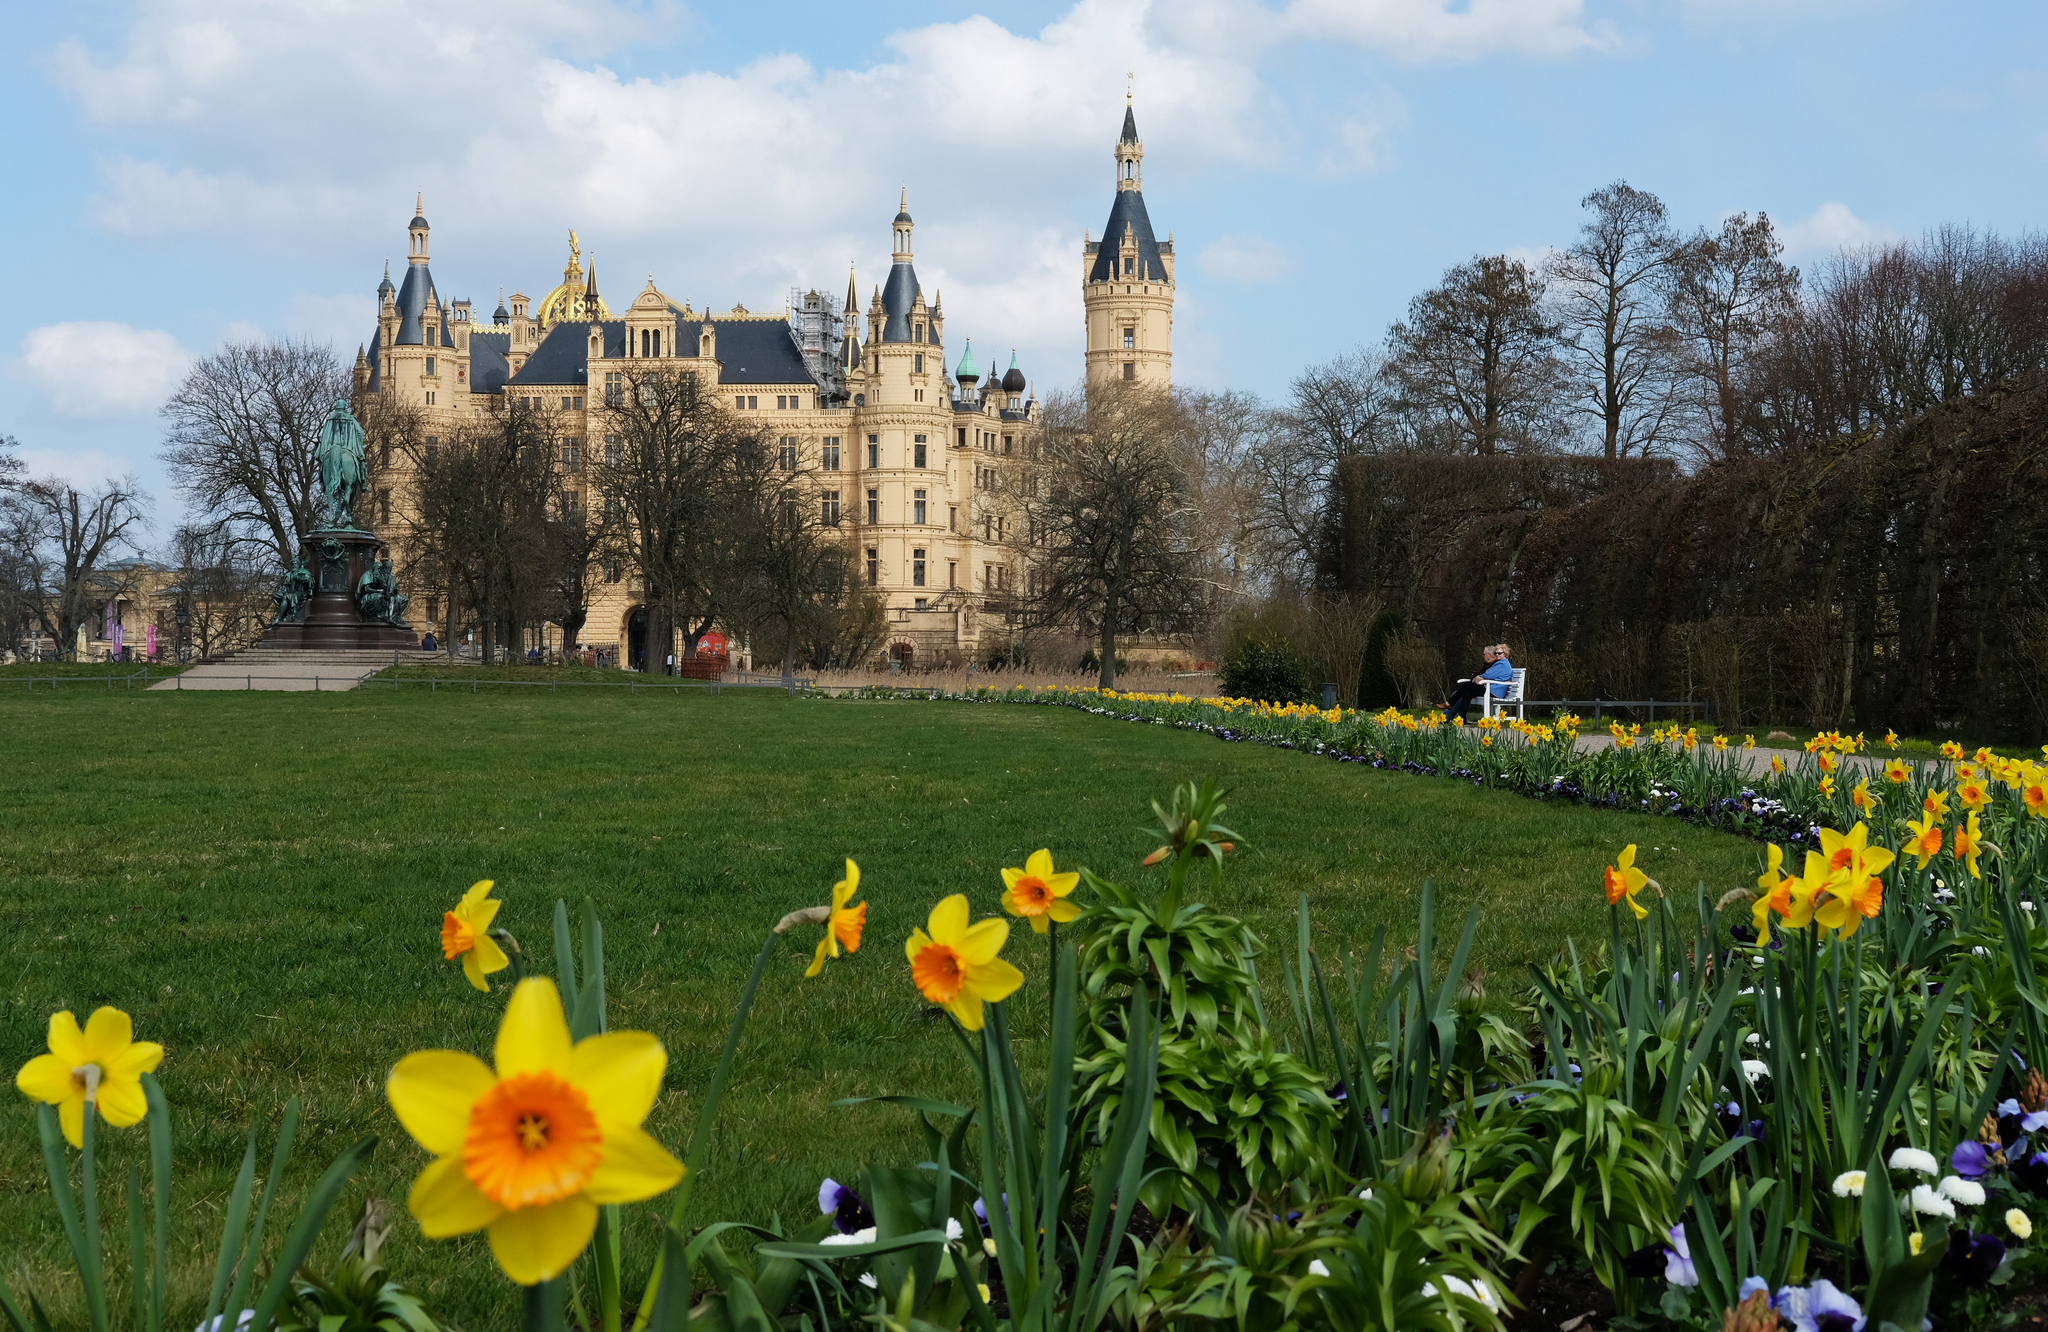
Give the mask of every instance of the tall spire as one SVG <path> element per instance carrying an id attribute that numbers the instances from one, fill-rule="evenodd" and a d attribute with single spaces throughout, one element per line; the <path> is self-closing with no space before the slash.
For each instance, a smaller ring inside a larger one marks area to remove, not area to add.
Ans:
<path id="1" fill-rule="evenodd" d="M 851 314 L 857 311 L 857 296 L 854 265 L 850 262 L 848 287 L 845 305 L 845 313 Z"/>

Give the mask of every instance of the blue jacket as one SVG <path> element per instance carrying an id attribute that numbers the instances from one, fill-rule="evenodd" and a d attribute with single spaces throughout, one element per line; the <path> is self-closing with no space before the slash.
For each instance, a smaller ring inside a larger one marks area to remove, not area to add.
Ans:
<path id="1" fill-rule="evenodd" d="M 1480 673 L 1475 679 L 1495 681 L 1513 682 L 1513 668 L 1508 658 L 1502 658 Z M 1494 698 L 1504 698 L 1507 693 L 1506 687 L 1502 685 L 1490 686 Z"/>

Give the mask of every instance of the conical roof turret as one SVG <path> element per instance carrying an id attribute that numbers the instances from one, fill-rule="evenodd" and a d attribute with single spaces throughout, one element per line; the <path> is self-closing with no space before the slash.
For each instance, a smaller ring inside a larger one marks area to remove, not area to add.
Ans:
<path id="1" fill-rule="evenodd" d="M 965 384 L 971 384 L 979 379 L 980 371 L 971 351 L 971 339 L 966 339 L 964 352 L 955 372 L 956 379 Z"/>

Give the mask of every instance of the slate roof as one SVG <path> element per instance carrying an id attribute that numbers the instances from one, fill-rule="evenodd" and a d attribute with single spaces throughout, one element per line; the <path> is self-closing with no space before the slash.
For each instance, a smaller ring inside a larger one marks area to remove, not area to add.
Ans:
<path id="1" fill-rule="evenodd" d="M 1120 137 L 1120 142 L 1135 143 L 1139 141 L 1135 126 L 1134 115 L 1131 106 L 1127 104 L 1126 112 Z"/>
<path id="2" fill-rule="evenodd" d="M 427 264 L 410 265 L 394 299 L 400 318 L 399 330 L 394 340 L 394 345 L 422 345 L 421 319 L 430 293 L 439 299 Z M 448 327 L 445 302 L 441 302 L 443 312 L 437 345 L 452 349 L 455 345 Z"/>
<path id="3" fill-rule="evenodd" d="M 368 392 L 378 392 L 381 386 L 381 370 L 382 366 L 381 345 L 381 325 L 373 331 L 368 345 L 367 354 L 370 370 L 368 385 Z"/>
<path id="4" fill-rule="evenodd" d="M 486 333 L 472 332 L 469 338 L 470 360 L 470 389 L 472 393 L 494 393 L 500 390 L 510 377 L 511 372 L 508 359 L 510 333 Z"/>
<path id="5" fill-rule="evenodd" d="M 894 263 L 883 288 L 882 301 L 886 317 L 881 340 L 885 343 L 912 342 L 912 330 L 909 318 L 919 287 L 912 264 L 906 261 Z"/>
<path id="6" fill-rule="evenodd" d="M 1124 276 L 1117 272 L 1118 254 L 1128 225 L 1135 234 L 1137 245 L 1138 271 L 1130 276 L 1133 281 L 1164 282 L 1166 272 L 1140 190 L 1119 190 L 1116 195 L 1088 280 L 1092 282 L 1122 280 Z"/>
<path id="7" fill-rule="evenodd" d="M 785 319 L 713 319 L 722 384 L 747 385 L 809 384 L 813 382 Z M 555 324 L 518 374 L 500 382 L 515 387 L 546 385 L 586 385 L 588 373 L 588 321 L 565 321 Z M 697 331 L 705 319 L 674 320 L 674 344 L 684 360 L 697 358 Z M 602 322 L 606 357 L 624 356 L 627 351 L 624 320 Z M 479 379 L 482 372 L 473 366 L 472 379 Z M 480 335 L 472 334 L 473 346 Z"/>

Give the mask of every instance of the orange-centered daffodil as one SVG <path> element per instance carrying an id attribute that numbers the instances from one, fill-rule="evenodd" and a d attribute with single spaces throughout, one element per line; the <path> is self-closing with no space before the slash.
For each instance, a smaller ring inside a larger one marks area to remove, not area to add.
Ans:
<path id="1" fill-rule="evenodd" d="M 1983 779 L 1973 776 L 1959 783 L 1956 794 L 1959 800 L 1965 807 L 1973 811 L 1981 811 L 1989 802 L 1992 796 Z"/>
<path id="2" fill-rule="evenodd" d="M 1973 878 L 1981 879 L 1982 875 L 1977 861 L 1984 848 L 1978 814 L 1973 810 L 1967 814 L 1966 823 L 1955 830 L 1953 836 L 1952 851 L 1956 859 L 1963 862 Z"/>
<path id="3" fill-rule="evenodd" d="M 57 1106 L 63 1134 L 73 1148 L 82 1148 L 84 1107 L 91 1100 L 99 1117 L 120 1128 L 139 1123 L 147 1113 L 147 1100 L 139 1082 L 142 1074 L 154 1071 L 164 1056 L 161 1044 L 133 1041 L 130 1015 L 111 1007 L 101 1007 L 92 1014 L 83 1030 L 70 1010 L 58 1011 L 48 1020 L 47 1053 L 29 1060 L 17 1073 L 16 1087 L 32 1100 Z"/>
<path id="4" fill-rule="evenodd" d="M 477 881 L 465 894 L 455 909 L 445 912 L 441 937 L 444 959 L 461 958 L 464 972 L 472 985 L 480 991 L 489 991 L 486 975 L 507 968 L 509 962 L 503 950 L 489 935 L 490 926 L 502 903 L 489 897 L 494 880 Z"/>
<path id="5" fill-rule="evenodd" d="M 1905 847 L 1906 852 L 1917 857 L 1917 868 L 1924 871 L 1929 860 L 1941 852 L 1945 838 L 1945 831 L 1936 813 L 1927 809 L 1920 820 L 1908 820 L 1906 824 L 1912 836 Z"/>
<path id="6" fill-rule="evenodd" d="M 914 982 L 926 1001 L 947 1008 L 966 1030 L 977 1031 L 983 1026 L 983 1003 L 1002 1001 L 1023 984 L 1022 972 L 998 956 L 1010 932 L 1008 922 L 993 918 L 970 924 L 967 898 L 961 893 L 944 898 L 930 913 L 927 929 L 914 929 L 905 946 Z"/>
<path id="7" fill-rule="evenodd" d="M 859 889 L 860 871 L 856 862 L 849 858 L 845 861 L 847 877 L 833 885 L 830 915 L 826 923 L 825 937 L 818 944 L 813 961 L 805 973 L 806 979 L 821 974 L 828 957 L 837 958 L 842 947 L 850 954 L 859 950 L 868 907 L 866 901 L 850 908 L 847 904 Z"/>
<path id="8" fill-rule="evenodd" d="M 1638 920 L 1645 919 L 1649 913 L 1636 899 L 1636 894 L 1647 884 L 1647 874 L 1634 867 L 1636 844 L 1630 844 L 1618 855 L 1616 865 L 1603 869 L 1603 884 L 1608 904 L 1612 907 L 1625 899 Z"/>
<path id="9" fill-rule="evenodd" d="M 1903 759 L 1893 758 L 1884 765 L 1883 774 L 1886 780 L 1894 784 L 1903 784 L 1909 779 L 1911 772 L 1909 766 Z"/>
<path id="10" fill-rule="evenodd" d="M 1050 922 L 1066 923 L 1078 917 L 1079 907 L 1067 899 L 1080 879 L 1077 872 L 1055 873 L 1053 859 L 1048 849 L 1041 849 L 1028 856 L 1024 869 L 1004 868 L 1000 871 L 1005 887 L 1001 900 L 1002 907 L 1011 914 L 1027 919 L 1036 933 L 1047 933 Z"/>
<path id="11" fill-rule="evenodd" d="M 1767 844 L 1767 870 L 1756 880 L 1760 893 L 1753 906 L 1753 920 L 1758 946 L 1768 946 L 1770 942 L 1770 916 L 1774 912 L 1780 916 L 1789 915 L 1792 906 L 1791 891 L 1797 880 L 1782 874 L 1783 850 L 1776 844 Z"/>
<path id="12" fill-rule="evenodd" d="M 545 978 L 527 978 L 514 987 L 494 1047 L 495 1070 L 468 1052 L 420 1051 L 401 1060 L 387 1079 L 387 1094 L 402 1125 L 436 1158 L 414 1182 L 407 1205 L 428 1238 L 448 1238 L 486 1228 L 494 1258 L 512 1280 L 528 1286 L 558 1276 L 584 1250 L 596 1226 L 599 1204 L 641 1201 L 673 1188 L 685 1168 L 641 1127 L 661 1088 L 667 1055 L 651 1034 L 619 1030 L 572 1043 L 555 985 Z"/>

